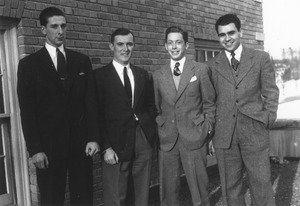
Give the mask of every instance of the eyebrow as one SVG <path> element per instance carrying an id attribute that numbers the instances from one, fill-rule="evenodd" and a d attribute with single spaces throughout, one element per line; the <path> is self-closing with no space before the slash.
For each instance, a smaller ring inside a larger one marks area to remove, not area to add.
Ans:
<path id="1" fill-rule="evenodd" d="M 237 32 L 236 30 L 232 30 L 230 31 L 226 32 L 228 33 L 222 32 L 217 35 L 219 36 L 225 36 L 226 34 L 231 35 Z"/>

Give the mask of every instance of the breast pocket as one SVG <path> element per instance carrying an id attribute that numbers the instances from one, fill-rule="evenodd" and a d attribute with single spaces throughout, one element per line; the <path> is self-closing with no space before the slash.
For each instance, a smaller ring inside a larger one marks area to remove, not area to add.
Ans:
<path id="1" fill-rule="evenodd" d="M 198 96 L 200 95 L 200 91 L 199 84 L 198 80 L 196 80 L 194 81 L 189 83 L 188 88 L 187 86 L 187 90 L 186 92 L 188 96 Z"/>

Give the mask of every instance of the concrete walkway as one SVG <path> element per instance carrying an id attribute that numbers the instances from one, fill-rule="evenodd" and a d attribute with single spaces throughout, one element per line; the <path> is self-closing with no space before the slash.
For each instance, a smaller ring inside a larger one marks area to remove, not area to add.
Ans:
<path id="1" fill-rule="evenodd" d="M 300 206 L 300 158 L 285 158 L 283 163 L 281 165 L 278 158 L 271 158 L 271 172 L 272 170 L 271 179 L 272 183 L 275 194 L 276 204 L 278 206 Z M 210 196 L 211 206 L 223 206 L 221 199 L 221 191 L 220 180 L 218 175 L 218 171 L 216 166 L 212 166 L 207 169 L 210 175 L 210 183 L 209 190 Z M 185 177 L 182 177 L 182 185 L 180 189 L 180 198 L 181 206 L 192 206 L 191 199 L 189 191 Z M 151 189 L 150 196 L 150 206 L 159 206 L 159 195 L 158 186 L 156 186 Z M 251 199 L 249 191 L 249 186 L 245 173 L 244 178 L 244 192 L 247 206 L 251 206 Z"/>

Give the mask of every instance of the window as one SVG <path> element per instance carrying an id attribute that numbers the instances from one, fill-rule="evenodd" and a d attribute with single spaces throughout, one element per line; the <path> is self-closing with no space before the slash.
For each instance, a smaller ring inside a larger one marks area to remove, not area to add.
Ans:
<path id="1" fill-rule="evenodd" d="M 10 19 L 4 18 L 2 20 L 0 16 L 0 206 L 11 205 L 20 205 L 25 206 L 30 205 L 30 195 L 27 159 L 27 154 L 24 141 L 21 135 L 21 131 L 18 105 L 17 101 L 16 86 L 18 55 L 17 37 L 16 26 L 16 22 Z"/>
<path id="2" fill-rule="evenodd" d="M 196 61 L 201 62 L 205 62 L 210 59 L 217 55 L 222 49 L 218 41 L 205 40 L 195 39 L 196 60 Z"/>

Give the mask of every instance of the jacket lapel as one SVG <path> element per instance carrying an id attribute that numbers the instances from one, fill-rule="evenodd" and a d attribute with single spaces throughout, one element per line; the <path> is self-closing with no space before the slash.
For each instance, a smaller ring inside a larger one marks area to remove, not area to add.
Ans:
<path id="1" fill-rule="evenodd" d="M 216 71 L 222 76 L 230 82 L 230 83 L 235 84 L 234 78 L 233 78 L 230 64 L 224 50 L 223 50 L 216 60 L 217 68 L 216 66 Z"/>
<path id="2" fill-rule="evenodd" d="M 44 47 L 39 51 L 38 55 L 40 67 L 47 76 L 49 78 L 53 79 L 53 81 L 56 81 L 58 87 L 63 88 L 63 85 L 60 79 L 56 69 L 50 56 L 50 55 L 45 47 Z"/>
<path id="3" fill-rule="evenodd" d="M 132 71 L 134 78 L 135 85 L 134 90 L 134 102 L 133 107 L 135 110 L 135 108 L 140 97 L 145 83 L 143 80 L 144 79 L 140 72 L 137 70 L 135 66 L 131 64 L 130 67 Z"/>
<path id="4" fill-rule="evenodd" d="M 74 80 L 79 73 L 85 73 L 84 68 L 80 65 L 78 65 L 77 57 L 75 56 L 73 52 L 66 48 L 64 48 L 66 53 L 67 65 L 67 75 L 65 81 L 65 87 L 67 94 L 69 94 L 74 82 Z M 78 71 L 78 69 L 83 69 L 83 71 Z"/>
<path id="5" fill-rule="evenodd" d="M 254 64 L 253 57 L 254 59 L 254 53 L 249 49 L 245 47 L 244 46 L 242 52 L 241 56 L 240 65 L 238 69 L 239 69 L 239 75 L 236 84 L 239 84 L 242 80 L 247 74 L 251 69 L 253 64 Z"/>
<path id="6" fill-rule="evenodd" d="M 124 86 L 115 68 L 111 62 L 108 66 L 108 68 L 106 76 L 107 81 L 114 83 L 112 85 L 114 88 L 115 86 L 115 92 L 119 94 L 116 95 L 118 95 L 130 104 L 130 105 L 132 108 L 131 104 L 132 104 L 129 99 L 129 98 L 126 93 Z"/>
<path id="7" fill-rule="evenodd" d="M 178 100 L 186 88 L 188 86 L 189 82 L 195 73 L 194 72 L 194 64 L 193 66 L 192 61 L 187 58 L 185 62 L 183 72 L 182 72 L 179 85 L 176 97 L 176 101 L 178 101 Z"/>
<path id="8" fill-rule="evenodd" d="M 162 67 L 160 71 L 161 71 L 160 81 L 162 84 L 164 90 L 166 90 L 166 94 L 167 94 L 171 101 L 175 103 L 176 99 L 176 93 L 177 93 L 174 82 L 172 75 L 172 72 L 170 68 L 170 64 L 169 63 L 163 66 Z"/>

